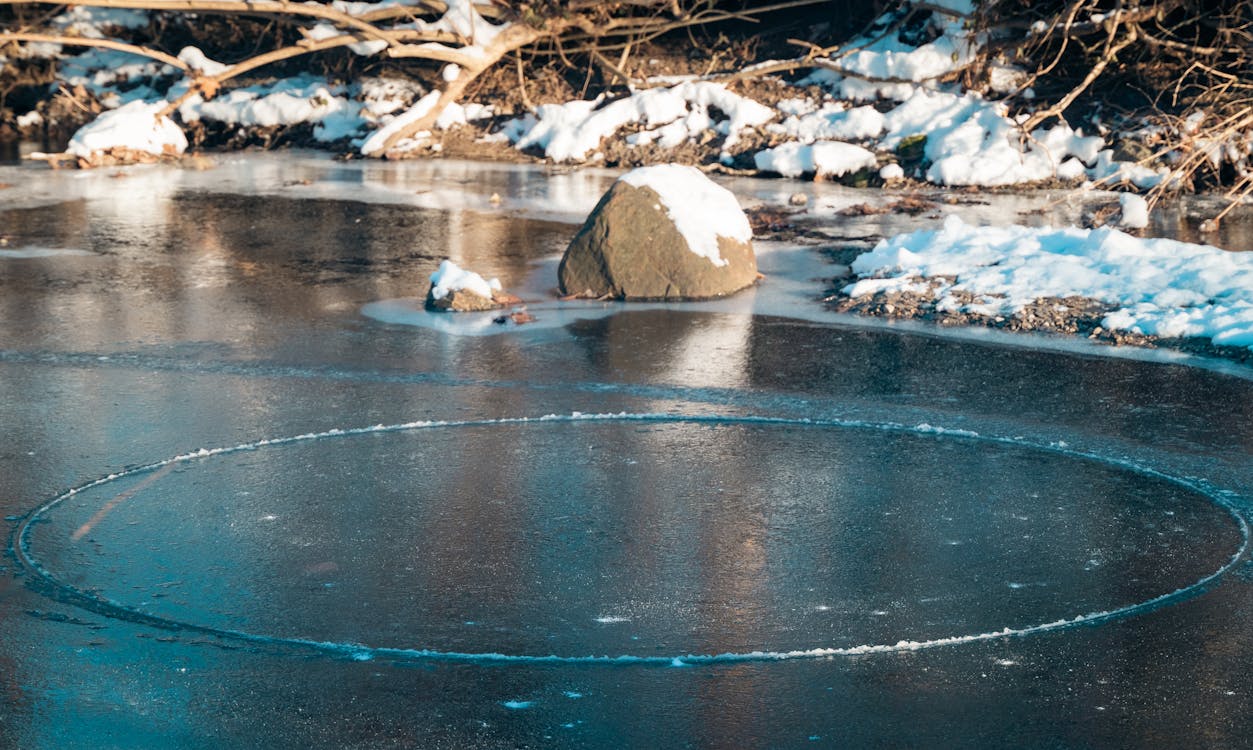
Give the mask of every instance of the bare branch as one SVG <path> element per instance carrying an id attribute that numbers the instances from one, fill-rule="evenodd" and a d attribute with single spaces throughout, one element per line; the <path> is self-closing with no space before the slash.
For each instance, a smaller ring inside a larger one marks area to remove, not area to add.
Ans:
<path id="1" fill-rule="evenodd" d="M 0 32 L 0 44 L 7 42 L 41 42 L 72 46 L 101 48 L 110 49 L 150 58 L 190 73 L 192 69 L 181 60 L 164 52 L 141 46 L 105 39 L 96 39 L 73 36 L 20 32 Z"/>

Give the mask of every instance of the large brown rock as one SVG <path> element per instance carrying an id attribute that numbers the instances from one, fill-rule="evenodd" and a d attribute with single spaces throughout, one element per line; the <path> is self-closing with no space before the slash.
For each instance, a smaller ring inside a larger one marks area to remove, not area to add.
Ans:
<path id="1" fill-rule="evenodd" d="M 564 294 L 639 300 L 658 299 L 672 300 L 709 298 L 727 295 L 753 284 L 758 277 L 752 244 L 723 236 L 717 238 L 718 248 L 725 265 L 718 265 L 708 258 L 693 252 L 669 215 L 658 193 L 648 186 L 635 186 L 619 180 L 603 197 L 568 247 L 559 267 L 559 283 Z"/>

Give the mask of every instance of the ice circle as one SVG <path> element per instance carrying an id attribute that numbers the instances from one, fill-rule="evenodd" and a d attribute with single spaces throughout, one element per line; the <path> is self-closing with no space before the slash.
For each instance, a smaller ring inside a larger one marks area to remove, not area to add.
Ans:
<path id="1" fill-rule="evenodd" d="M 1198 594 L 1241 561 L 1250 543 L 1247 523 L 1220 492 L 1128 462 L 1047 445 L 921 425 L 729 415 L 577 414 L 529 418 L 407 423 L 313 433 L 192 452 L 102 477 L 45 501 L 18 525 L 14 547 L 19 562 L 59 596 L 110 617 L 248 642 L 289 646 L 339 657 L 506 662 L 637 663 L 667 665 L 825 657 L 904 651 L 1036 634 L 1130 616 Z"/>

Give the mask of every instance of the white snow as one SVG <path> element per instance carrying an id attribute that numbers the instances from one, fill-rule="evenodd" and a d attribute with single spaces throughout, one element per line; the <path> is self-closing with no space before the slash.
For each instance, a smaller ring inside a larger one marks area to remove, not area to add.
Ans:
<path id="1" fill-rule="evenodd" d="M 320 41 L 331 38 L 342 36 L 346 33 L 338 29 L 332 24 L 328 22 L 321 22 L 314 26 L 303 30 L 308 38 L 315 41 Z M 389 46 L 386 41 L 378 39 L 372 39 L 358 42 L 347 45 L 349 50 L 360 56 L 371 56 L 381 52 Z"/>
<path id="2" fill-rule="evenodd" d="M 510 132 L 519 150 L 535 146 L 542 148 L 547 157 L 559 162 L 583 160 L 600 146 L 601 140 L 615 135 L 621 127 L 633 124 L 654 128 L 674 124 L 674 130 L 637 141 L 645 144 L 660 136 L 663 143 L 674 145 L 713 128 L 725 136 L 722 153 L 729 159 L 729 150 L 738 140 L 740 132 L 745 128 L 763 124 L 775 116 L 775 111 L 753 100 L 734 94 L 720 84 L 705 82 L 685 82 L 672 87 L 647 89 L 608 103 L 601 99 L 540 105 L 533 123 L 526 125 L 516 122 Z M 729 118 L 714 124 L 709 109 L 715 107 Z"/>
<path id="3" fill-rule="evenodd" d="M 98 97 L 105 106 L 112 108 L 135 101 L 154 101 L 162 98 L 154 86 L 160 79 L 182 74 L 177 68 L 145 57 L 107 49 L 90 49 L 81 54 L 62 60 L 58 65 L 58 78 L 70 87 L 82 85 Z"/>
<path id="4" fill-rule="evenodd" d="M 1148 226 L 1149 220 L 1149 210 L 1147 202 L 1144 198 L 1136 194 L 1128 193 L 1122 193 L 1119 197 L 1121 211 L 1120 226 L 1130 229 L 1142 229 Z"/>
<path id="5" fill-rule="evenodd" d="M 838 101 L 808 106 L 788 99 L 786 111 L 794 112 L 781 122 L 767 126 L 768 131 L 789 136 L 802 144 L 814 144 L 814 151 L 785 144 L 756 154 L 757 168 L 790 176 L 811 173 L 838 175 L 870 165 L 864 161 L 852 169 L 840 168 L 836 158 L 830 170 L 815 169 L 820 145 L 832 141 L 860 140 L 877 150 L 894 150 L 905 138 L 925 136 L 924 156 L 932 164 L 922 177 L 935 184 L 999 186 L 1041 181 L 1054 178 L 1066 179 L 1097 178 L 1135 165 L 1113 164 L 1108 157 L 1100 161 L 1106 145 L 1101 137 L 1087 137 L 1065 125 L 1038 129 L 1027 138 L 1007 114 L 1005 104 L 986 100 L 977 93 L 957 94 L 909 85 L 899 93 L 902 102 L 883 114 L 869 105 L 846 110 Z M 844 150 L 849 159 L 856 152 Z"/>
<path id="6" fill-rule="evenodd" d="M 228 70 L 231 66 L 210 59 L 202 50 L 194 46 L 185 46 L 176 57 L 201 75 L 216 76 Z"/>
<path id="7" fill-rule="evenodd" d="M 182 105 L 178 112 L 186 122 L 204 119 L 245 126 L 267 127 L 308 122 L 321 122 L 333 114 L 347 110 L 351 107 L 342 87 L 329 84 L 324 78 L 308 75 L 303 75 L 268 83 L 231 90 L 207 102 L 197 96 Z"/>
<path id="8" fill-rule="evenodd" d="M 788 143 L 756 153 L 754 157 L 756 168 L 763 171 L 775 172 L 787 177 L 797 177 L 803 174 L 815 174 L 819 176 L 840 176 L 877 166 L 877 160 L 874 153 L 862 147 L 847 143 L 831 141 L 820 141 L 812 144 Z"/>
<path id="9" fill-rule="evenodd" d="M 931 280 L 942 308 L 1010 316 L 1039 298 L 1078 296 L 1102 301 L 1117 307 L 1101 323 L 1107 328 L 1164 337 L 1197 337 L 1210 339 L 1214 344 L 1253 348 L 1253 255 L 1165 239 L 1140 239 L 1111 228 L 1087 230 L 1077 228 L 973 227 L 950 215 L 941 230 L 912 232 L 883 241 L 871 252 L 856 258 L 851 269 L 864 279 L 847 286 L 844 291 L 854 297 L 918 285 L 921 278 Z M 958 290 L 979 296 L 975 305 L 964 304 L 953 295 Z"/>
<path id="10" fill-rule="evenodd" d="M 1090 176 L 1105 185 L 1110 186 L 1126 183 L 1143 190 L 1151 189 L 1159 184 L 1168 176 L 1169 170 L 1165 167 L 1153 168 L 1130 162 L 1114 161 L 1112 150 L 1106 148 L 1098 153 L 1095 166 L 1090 170 Z"/>
<path id="11" fill-rule="evenodd" d="M 361 145 L 360 152 L 366 156 L 382 150 L 387 139 L 408 125 L 420 119 L 433 109 L 440 96 L 440 92 L 434 90 L 427 93 L 405 112 L 391 119 L 383 126 L 370 135 Z"/>
<path id="12" fill-rule="evenodd" d="M 165 106 L 165 102 L 158 101 L 154 103 L 134 102 L 102 114 L 76 132 L 69 142 L 67 152 L 81 158 L 90 158 L 95 154 L 115 148 L 121 148 L 157 155 L 179 155 L 186 150 L 188 143 L 183 131 L 168 117 L 158 115 Z"/>
<path id="13" fill-rule="evenodd" d="M 1007 115 L 1003 104 L 987 101 L 977 94 L 970 93 L 962 95 L 918 89 L 909 99 L 885 115 L 886 135 L 880 146 L 892 149 L 908 136 L 926 136 L 925 154 L 932 163 L 926 174 L 928 180 L 937 184 L 998 186 L 1045 180 L 1058 176 L 1058 170 L 1072 157 L 1083 163 L 1094 162 L 1105 143 L 1101 137 L 1087 137 L 1065 125 L 1036 130 L 1027 139 Z"/>
<path id="14" fill-rule="evenodd" d="M 364 155 L 373 155 L 383 149 L 386 141 L 395 133 L 426 115 L 434 108 L 440 96 L 440 91 L 433 90 L 424 95 L 402 114 L 391 117 L 386 116 L 382 118 L 385 124 L 372 133 L 360 144 L 360 152 Z M 493 107 L 474 103 L 463 105 L 451 101 L 434 121 L 433 128 L 442 130 L 493 116 Z M 392 148 L 396 151 L 403 151 L 426 143 L 426 137 L 430 135 L 429 131 L 422 131 L 411 138 L 400 142 Z M 431 147 L 437 150 L 439 143 Z"/>
<path id="15" fill-rule="evenodd" d="M 716 266 L 725 266 L 729 262 L 722 258 L 718 245 L 720 235 L 746 244 L 752 240 L 752 230 L 747 218 L 734 195 L 728 190 L 716 184 L 696 168 L 677 164 L 665 164 L 635 169 L 621 176 L 619 180 L 635 187 L 647 187 L 658 193 L 663 208 L 687 243 L 691 251 L 709 260 Z"/>
<path id="16" fill-rule="evenodd" d="M 847 109 L 841 102 L 825 102 L 818 108 L 803 108 L 794 104 L 790 115 L 780 123 L 768 125 L 767 131 L 787 134 L 804 143 L 811 143 L 819 139 L 844 141 L 869 139 L 881 135 L 885 126 L 884 115 L 870 105 Z M 782 105 L 779 111 L 787 113 Z"/>
<path id="17" fill-rule="evenodd" d="M 461 268 L 450 260 L 444 260 L 430 278 L 432 285 L 431 295 L 435 299 L 444 299 L 450 292 L 466 290 L 485 298 L 491 299 L 494 291 L 502 290 L 502 285 L 498 279 L 485 280 L 481 275 Z"/>
<path id="18" fill-rule="evenodd" d="M 51 25 L 64 35 L 98 39 L 106 38 L 105 30 L 113 28 L 124 29 L 142 28 L 148 24 L 149 16 L 146 11 L 97 7 L 70 6 L 62 13 L 52 19 Z"/>
<path id="19" fill-rule="evenodd" d="M 25 128 L 41 125 L 45 122 L 43 117 L 36 109 L 16 117 L 16 123 L 19 128 Z"/>
<path id="20" fill-rule="evenodd" d="M 879 175 L 882 180 L 887 181 L 903 178 L 905 176 L 904 169 L 898 164 L 892 163 L 883 166 L 879 171 Z"/>
<path id="21" fill-rule="evenodd" d="M 408 107 L 428 92 L 421 84 L 407 79 L 380 77 L 371 77 L 360 80 L 358 97 L 363 105 L 363 110 L 373 117 L 378 118 Z"/>
<path id="22" fill-rule="evenodd" d="M 977 51 L 977 47 L 965 32 L 959 20 L 947 19 L 941 24 L 942 32 L 938 38 L 916 48 L 899 40 L 898 34 L 889 34 L 876 40 L 860 38 L 849 43 L 846 47 L 854 52 L 832 55 L 832 62 L 844 73 L 869 79 L 893 79 L 901 81 L 923 82 L 936 79 L 969 64 Z"/>

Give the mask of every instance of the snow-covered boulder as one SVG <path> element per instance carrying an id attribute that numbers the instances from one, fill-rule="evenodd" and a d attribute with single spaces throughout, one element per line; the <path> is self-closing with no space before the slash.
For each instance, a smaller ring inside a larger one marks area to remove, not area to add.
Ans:
<path id="1" fill-rule="evenodd" d="M 692 167 L 671 164 L 639 168 L 621 176 L 601 199 L 567 249 L 559 267 L 560 288 L 566 294 L 623 299 L 698 299 L 724 296 L 753 284 L 757 277 L 751 227 L 735 196 Z"/>
<path id="2" fill-rule="evenodd" d="M 437 271 L 430 277 L 431 285 L 426 297 L 425 306 L 431 310 L 455 312 L 468 312 L 493 310 L 521 302 L 517 298 L 504 292 L 498 278 L 487 280 L 478 274 L 461 268 L 450 260 L 444 260 Z"/>
<path id="3" fill-rule="evenodd" d="M 187 150 L 188 142 L 182 130 L 168 117 L 160 114 L 167 104 L 162 101 L 153 103 L 136 101 L 104 113 L 77 131 L 68 144 L 67 153 L 77 157 L 80 165 L 86 167 L 122 163 L 154 161 L 162 157 L 179 156 Z"/>

